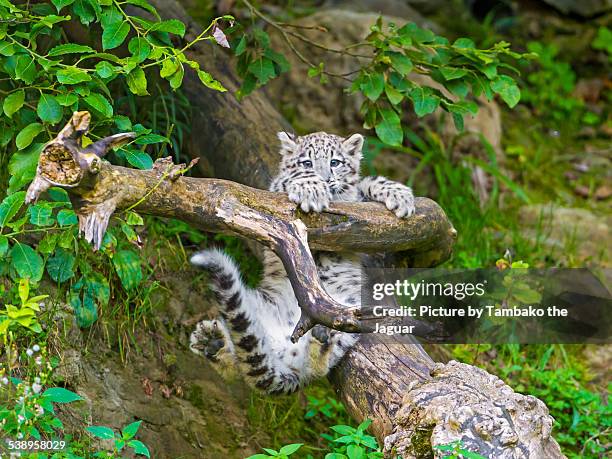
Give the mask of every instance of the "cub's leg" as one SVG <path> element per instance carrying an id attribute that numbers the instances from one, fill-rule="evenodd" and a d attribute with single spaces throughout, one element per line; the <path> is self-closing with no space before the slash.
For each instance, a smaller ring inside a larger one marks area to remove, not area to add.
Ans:
<path id="1" fill-rule="evenodd" d="M 286 393 L 294 391 L 308 378 L 304 371 L 309 336 L 295 344 L 290 342 L 290 334 L 297 319 L 291 320 L 298 305 L 290 302 L 295 300 L 287 280 L 285 287 L 280 277 L 275 284 L 275 288 L 263 290 L 253 290 L 244 285 L 234 261 L 219 250 L 208 250 L 194 254 L 190 262 L 209 272 L 211 287 L 219 300 L 221 313 L 227 325 L 227 334 L 221 329 L 207 345 L 212 351 L 216 347 L 231 349 L 230 343 L 222 344 L 213 340 L 230 340 L 233 344 L 237 362 L 249 382 L 256 387 L 270 393 Z M 215 325 L 205 324 L 202 329 L 209 330 Z M 196 344 L 195 351 L 199 351 Z"/>
<path id="2" fill-rule="evenodd" d="M 415 210 L 414 198 L 412 190 L 407 186 L 397 182 L 379 176 L 377 177 L 366 177 L 361 180 L 358 185 L 359 190 L 366 200 L 384 203 L 388 209 L 392 211 L 400 218 L 411 216 Z"/>

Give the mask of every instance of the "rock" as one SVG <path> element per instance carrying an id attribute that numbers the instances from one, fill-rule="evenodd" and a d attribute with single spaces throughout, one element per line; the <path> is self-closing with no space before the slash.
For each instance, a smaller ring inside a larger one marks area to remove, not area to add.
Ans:
<path id="1" fill-rule="evenodd" d="M 524 228 L 523 235 L 535 242 L 538 241 L 551 250 L 551 256 L 565 262 L 570 261 L 574 264 L 588 263 L 605 267 L 609 265 L 609 249 L 612 245 L 610 226 L 612 222 L 612 216 L 599 216 L 586 209 L 561 207 L 537 204 L 523 207 L 519 212 L 519 218 Z"/>
<path id="2" fill-rule="evenodd" d="M 283 53 L 291 63 L 291 70 L 269 84 L 265 89 L 268 96 L 299 132 L 329 131 L 343 135 L 356 132 L 363 132 L 362 121 L 359 111 L 363 99 L 359 94 L 348 95 L 344 92 L 351 82 L 342 79 L 332 78 L 329 83 L 324 85 L 314 78 L 304 78 L 309 67 L 298 59 L 280 35 L 271 30 L 273 48 Z M 303 30 L 303 34 L 327 47 L 336 49 L 362 41 L 369 32 L 369 27 L 377 21 L 378 14 L 337 9 L 321 11 L 297 21 L 299 25 L 322 26 L 329 31 Z M 465 131 L 482 134 L 497 152 L 501 152 L 501 118 L 499 108 L 495 101 L 478 100 L 480 107 L 479 115 L 465 118 Z M 294 46 L 315 63 L 325 62 L 327 71 L 344 74 L 356 71 L 368 59 L 352 57 L 326 51 L 306 45 L 297 39 L 293 39 Z M 450 142 L 457 134 L 450 116 L 444 116 L 442 133 L 444 142 Z M 450 95 L 442 86 L 427 76 L 412 74 L 411 79 L 419 83 L 433 86 Z M 402 18 L 386 16 L 383 21 L 400 25 L 410 20 L 425 27 L 419 16 Z M 425 120 L 433 125 L 437 124 L 444 111 L 439 110 Z M 368 55 L 370 50 L 366 46 L 351 49 L 357 54 Z M 408 112 L 407 117 L 414 126 L 424 122 Z M 472 150 L 473 140 L 466 145 L 462 149 Z"/>
<path id="3" fill-rule="evenodd" d="M 427 27 L 436 32 L 440 30 L 438 25 L 425 18 L 412 6 L 410 1 L 398 0 L 328 0 L 325 5 L 330 9 L 344 9 L 361 13 L 374 13 L 378 15 L 401 18 L 405 20 L 413 21 L 423 27 Z"/>
<path id="4" fill-rule="evenodd" d="M 588 18 L 611 11 L 612 9 L 612 0 L 542 0 L 546 3 L 552 6 L 564 14 L 575 14 L 584 18 Z"/>

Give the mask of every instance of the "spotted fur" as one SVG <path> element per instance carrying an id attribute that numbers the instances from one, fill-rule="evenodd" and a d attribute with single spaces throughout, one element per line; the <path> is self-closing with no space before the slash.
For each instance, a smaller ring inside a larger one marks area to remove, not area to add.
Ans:
<path id="1" fill-rule="evenodd" d="M 239 271 L 234 261 L 218 250 L 207 250 L 193 255 L 191 262 L 209 272 L 212 288 L 220 302 L 222 319 L 200 322 L 191 336 L 191 350 L 214 361 L 236 366 L 252 385 L 269 393 L 290 393 L 315 377 L 325 376 L 355 342 L 358 336 L 316 326 L 296 343 L 290 342 L 290 336 L 300 316 L 300 309 L 281 261 L 272 251 L 265 250 L 263 280 L 257 289 L 248 288 L 241 279 Z M 359 172 L 364 138 L 358 134 L 345 138 L 321 132 L 299 137 L 282 132 L 278 134 L 281 144 L 281 158 L 280 170 L 270 187 L 271 191 L 283 192 L 304 211 L 321 212 L 333 201 L 358 201 L 369 200 L 381 202 L 400 217 L 410 216 L 414 211 L 414 199 L 410 188 L 382 177 L 368 177 L 361 180 Z M 320 280 L 326 291 L 337 301 L 348 306 L 360 305 L 361 263 L 358 254 L 314 252 Z"/>

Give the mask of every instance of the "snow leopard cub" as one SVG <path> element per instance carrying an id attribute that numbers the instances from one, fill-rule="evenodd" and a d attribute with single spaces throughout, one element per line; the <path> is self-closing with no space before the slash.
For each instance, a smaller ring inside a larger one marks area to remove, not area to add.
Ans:
<path id="1" fill-rule="evenodd" d="M 209 272 L 212 288 L 219 300 L 222 318 L 200 322 L 191 336 L 191 350 L 212 360 L 239 369 L 251 384 L 269 393 L 290 393 L 311 379 L 325 375 L 357 340 L 357 335 L 344 333 L 318 326 L 306 334 L 296 343 L 291 343 L 290 336 L 300 316 L 300 311 L 289 280 L 280 259 L 269 249 L 264 252 L 263 279 L 258 289 L 251 289 L 242 282 L 238 268 L 233 260 L 219 250 L 207 250 L 192 255 L 191 262 Z M 271 191 L 284 192 L 305 211 L 321 212 L 332 201 L 379 201 L 399 217 L 409 217 L 414 211 L 414 198 L 410 188 L 382 177 L 368 177 L 361 179 L 359 173 L 364 138 L 357 133 L 345 139 L 338 136 L 320 132 L 298 137 L 280 131 L 278 135 L 281 145 L 281 158 L 280 170 L 270 187 Z M 361 274 L 361 262 L 358 254 L 314 252 L 314 256 L 323 288 L 339 303 L 355 306 L 360 302 Z"/>

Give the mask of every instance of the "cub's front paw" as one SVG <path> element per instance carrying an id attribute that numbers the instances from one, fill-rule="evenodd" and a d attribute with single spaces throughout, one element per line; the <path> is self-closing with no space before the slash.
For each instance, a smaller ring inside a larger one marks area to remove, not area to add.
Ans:
<path id="1" fill-rule="evenodd" d="M 315 212 L 320 212 L 327 208 L 331 199 L 331 194 L 327 183 L 319 179 L 313 178 L 294 181 L 287 188 L 288 196 L 290 200 L 300 205 L 301 209 L 306 212 L 314 211 Z"/>
<path id="2" fill-rule="evenodd" d="M 195 353 L 203 356 L 214 362 L 218 361 L 221 356 L 227 348 L 226 335 L 223 330 L 224 324 L 217 320 L 206 320 L 198 323 L 195 330 L 190 334 L 190 349 Z"/>
<path id="3" fill-rule="evenodd" d="M 388 190 L 384 203 L 388 209 L 392 211 L 400 218 L 408 217 L 414 214 L 415 210 L 415 206 L 414 197 L 411 189 L 404 186 Z"/>

